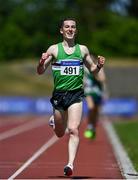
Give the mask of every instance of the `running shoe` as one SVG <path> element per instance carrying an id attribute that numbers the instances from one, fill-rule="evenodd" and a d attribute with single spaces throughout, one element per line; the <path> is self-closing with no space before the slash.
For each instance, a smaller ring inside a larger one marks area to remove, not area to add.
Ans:
<path id="1" fill-rule="evenodd" d="M 52 127 L 54 130 L 55 128 L 54 116 L 51 116 L 48 123 L 50 127 Z"/>
<path id="2" fill-rule="evenodd" d="M 64 168 L 64 175 L 67 176 L 71 176 L 73 173 L 73 167 L 70 165 L 66 165 Z"/>
<path id="3" fill-rule="evenodd" d="M 96 131 L 92 129 L 87 129 L 84 133 L 84 137 L 90 139 L 95 139 L 96 135 Z"/>

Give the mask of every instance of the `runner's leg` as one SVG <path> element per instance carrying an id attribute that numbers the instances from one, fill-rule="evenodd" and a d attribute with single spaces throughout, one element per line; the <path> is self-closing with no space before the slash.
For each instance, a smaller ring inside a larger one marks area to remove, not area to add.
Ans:
<path id="1" fill-rule="evenodd" d="M 66 128 L 66 112 L 64 112 L 54 109 L 54 115 L 55 129 L 54 130 L 57 136 L 60 137 L 64 136 Z"/>
<path id="2" fill-rule="evenodd" d="M 67 129 L 68 127 L 70 137 L 69 138 L 68 151 L 69 155 L 68 164 L 69 164 L 73 166 L 73 165 L 76 155 L 78 149 L 79 141 L 79 128 L 82 116 L 82 102 L 78 102 L 80 103 L 76 103 L 72 105 L 68 108 L 68 116 Z"/>

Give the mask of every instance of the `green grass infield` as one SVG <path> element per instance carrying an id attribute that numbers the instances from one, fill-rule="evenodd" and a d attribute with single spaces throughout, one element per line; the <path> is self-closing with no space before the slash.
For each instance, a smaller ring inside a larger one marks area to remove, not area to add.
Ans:
<path id="1" fill-rule="evenodd" d="M 113 125 L 119 137 L 127 152 L 137 172 L 138 170 L 138 118 L 136 119 L 126 120 L 114 122 Z"/>

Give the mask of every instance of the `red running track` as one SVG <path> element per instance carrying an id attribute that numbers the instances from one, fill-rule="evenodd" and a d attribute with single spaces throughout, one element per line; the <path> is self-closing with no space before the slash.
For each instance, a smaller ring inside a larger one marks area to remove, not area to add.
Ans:
<path id="1" fill-rule="evenodd" d="M 0 118 L 0 179 L 66 179 L 123 179 L 117 163 L 111 146 L 109 142 L 105 131 L 101 123 L 98 124 L 97 131 L 97 135 L 96 140 L 92 141 L 88 140 L 83 137 L 83 132 L 87 122 L 83 118 L 83 121 L 80 130 L 80 145 L 75 164 L 74 172 L 72 177 L 68 178 L 63 176 L 63 168 L 66 164 L 67 160 L 67 148 L 68 136 L 66 135 L 60 139 L 56 138 L 51 128 L 49 128 L 47 123 L 49 118 L 47 115 L 46 117 L 42 116 L 38 117 L 34 116 L 4 116 Z"/>

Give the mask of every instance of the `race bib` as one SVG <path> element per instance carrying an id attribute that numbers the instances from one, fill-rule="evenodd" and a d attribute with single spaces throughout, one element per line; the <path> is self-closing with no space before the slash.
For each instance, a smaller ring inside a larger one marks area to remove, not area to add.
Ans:
<path id="1" fill-rule="evenodd" d="M 74 61 L 61 61 L 61 67 L 60 72 L 61 70 L 61 75 L 79 75 L 80 69 L 80 61 L 76 61 L 78 60 Z"/>

